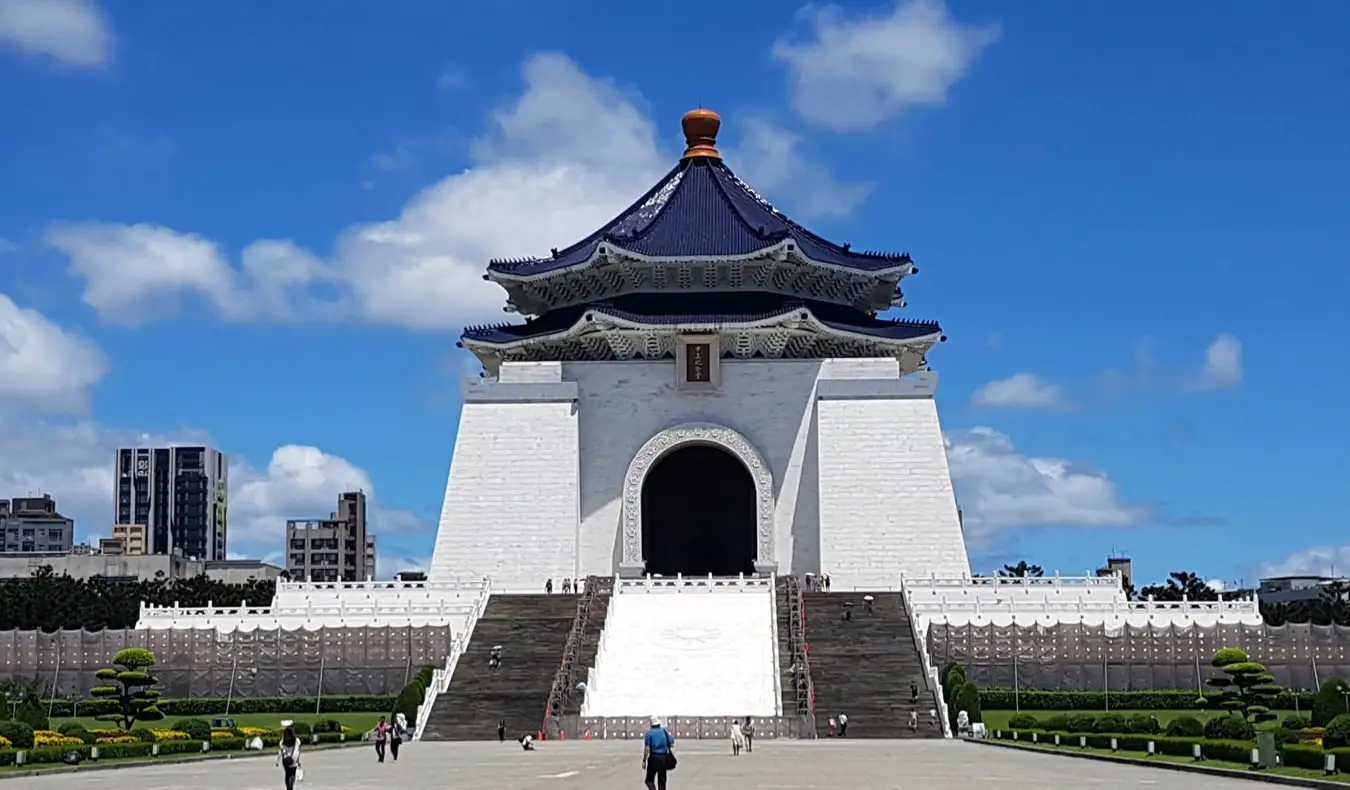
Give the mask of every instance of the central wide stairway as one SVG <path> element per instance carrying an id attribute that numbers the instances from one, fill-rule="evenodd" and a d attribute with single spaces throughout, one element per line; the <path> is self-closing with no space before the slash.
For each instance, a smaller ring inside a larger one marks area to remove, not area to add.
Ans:
<path id="1" fill-rule="evenodd" d="M 594 667 L 590 670 L 581 715 L 586 717 L 775 716 L 780 714 L 779 668 L 776 663 L 774 587 L 770 579 L 653 579 L 618 584 L 612 599 Z"/>
<path id="2" fill-rule="evenodd" d="M 923 670 L 922 659 L 901 592 L 848 593 L 803 593 L 804 629 L 815 696 L 815 711 L 818 733 L 826 734 L 828 720 L 842 713 L 848 716 L 848 738 L 943 738 L 942 728 L 930 715 L 938 706 Z M 918 713 L 918 729 L 912 732 L 909 726 L 910 710 Z M 911 701 L 911 682 L 918 684 L 918 703 Z M 865 596 L 873 597 L 871 614 L 867 611 Z M 851 611 L 851 620 L 843 619 L 845 609 Z"/>
<path id="3" fill-rule="evenodd" d="M 457 665 L 447 691 L 437 696 L 422 735 L 423 740 L 484 740 L 496 738 L 498 721 L 506 721 L 508 739 L 541 730 L 549 694 L 577 614 L 578 595 L 492 594 L 476 625 L 471 638 Z M 495 645 L 502 647 L 502 665 L 495 670 L 489 666 L 490 652 Z"/>

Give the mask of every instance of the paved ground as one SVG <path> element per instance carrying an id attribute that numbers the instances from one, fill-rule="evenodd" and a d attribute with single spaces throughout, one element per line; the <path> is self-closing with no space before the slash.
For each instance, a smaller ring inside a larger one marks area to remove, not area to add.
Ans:
<path id="1" fill-rule="evenodd" d="M 760 742 L 754 754 L 733 758 L 726 744 L 711 741 L 687 742 L 677 749 L 681 765 L 670 776 L 670 790 L 717 788 L 752 788 L 768 790 L 817 790 L 830 787 L 977 790 L 1063 786 L 1098 790 L 1185 787 L 1189 790 L 1253 790 L 1250 781 L 1127 766 L 946 741 L 819 741 Z M 351 790 L 386 787 L 402 790 L 641 790 L 640 745 L 630 742 L 549 742 L 528 754 L 512 743 L 416 743 L 405 750 L 399 763 L 377 764 L 373 749 L 357 748 L 311 753 L 306 760 L 306 777 L 296 790 Z M 277 790 L 283 787 L 281 771 L 267 758 L 242 759 L 0 780 L 0 790 L 88 790 L 94 788 L 134 787 L 138 790 Z"/>

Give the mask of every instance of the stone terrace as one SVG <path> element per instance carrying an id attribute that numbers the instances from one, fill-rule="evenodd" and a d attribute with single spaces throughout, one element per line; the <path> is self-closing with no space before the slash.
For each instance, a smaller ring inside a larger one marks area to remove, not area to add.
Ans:
<path id="1" fill-rule="evenodd" d="M 756 742 L 754 754 L 734 758 L 723 741 L 687 741 L 680 745 L 681 766 L 671 776 L 670 788 L 771 788 L 775 790 L 814 790 L 831 787 L 985 790 L 992 788 L 1092 787 L 1096 790 L 1185 786 L 1190 790 L 1251 790 L 1250 781 L 1113 764 L 948 741 L 821 741 Z M 403 790 L 520 790 L 531 787 L 564 790 L 628 790 L 641 787 L 640 744 L 633 742 L 546 742 L 534 753 L 524 753 L 517 745 L 476 742 L 412 744 L 398 763 L 377 764 L 371 747 L 312 752 L 305 758 L 307 777 L 300 787 L 321 790 L 363 790 L 374 787 L 397 787 Z M 209 790 L 265 790 L 282 787 L 281 772 L 270 755 L 199 764 L 190 763 L 111 771 L 92 771 L 3 780 L 4 790 L 90 790 L 118 785 L 134 786 L 139 790 L 180 790 L 187 787 Z"/>

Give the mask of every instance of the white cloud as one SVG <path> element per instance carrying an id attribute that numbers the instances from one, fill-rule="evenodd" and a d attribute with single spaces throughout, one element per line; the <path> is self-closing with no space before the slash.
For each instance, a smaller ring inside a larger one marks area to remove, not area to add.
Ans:
<path id="1" fill-rule="evenodd" d="M 63 513 L 75 519 L 81 539 L 92 540 L 109 534 L 114 515 L 114 459 L 116 447 L 130 445 L 212 444 L 212 438 L 204 431 L 191 430 L 151 433 L 106 428 L 89 421 L 57 423 L 0 416 L 0 434 L 5 437 L 5 452 L 0 453 L 0 497 L 50 493 Z M 242 457 L 230 456 L 230 555 L 259 558 L 277 555 L 283 549 L 285 521 L 289 518 L 326 518 L 335 508 L 340 492 L 363 489 L 368 495 L 368 519 L 378 540 L 429 527 L 426 523 L 407 511 L 383 505 L 367 472 L 345 459 L 310 446 L 288 445 L 276 449 L 266 467 L 258 470 Z"/>
<path id="2" fill-rule="evenodd" d="M 38 408 L 47 411 L 79 410 L 87 406 L 90 389 L 99 382 L 108 370 L 108 361 L 102 352 L 92 341 L 67 331 L 35 310 L 20 307 L 5 294 L 0 293 L 0 407 L 11 406 Z"/>
<path id="3" fill-rule="evenodd" d="M 1205 582 L 1205 586 L 1211 590 L 1218 593 L 1222 593 L 1226 591 L 1228 584 L 1225 580 L 1219 579 L 1211 579 Z"/>
<path id="4" fill-rule="evenodd" d="M 64 223 L 50 227 L 45 240 L 68 257 L 73 271 L 85 280 L 84 300 L 109 322 L 136 323 L 174 309 L 184 296 L 201 300 L 229 320 L 364 320 L 423 329 L 455 328 L 476 321 L 502 320 L 504 293 L 481 277 L 490 258 L 548 254 L 549 249 L 582 239 L 643 194 L 675 162 L 674 153 L 661 150 L 653 123 L 624 92 L 607 80 L 590 77 L 562 54 L 541 54 L 524 63 L 524 94 L 493 114 L 491 130 L 471 144 L 471 166 L 428 187 L 411 199 L 394 220 L 353 225 L 338 235 L 331 255 L 323 259 L 285 240 L 260 240 L 244 248 L 237 263 L 211 239 L 151 224 Z M 859 186 L 834 182 L 823 169 L 798 159 L 796 139 L 761 130 L 747 137 L 747 154 L 765 177 L 775 177 L 786 187 L 805 189 L 807 204 L 828 211 L 856 203 L 865 195 Z M 785 181 L 781 174 L 795 174 L 806 181 Z"/>
<path id="5" fill-rule="evenodd" d="M 953 480 L 963 512 L 967 539 L 974 549 L 987 544 L 997 531 L 1007 528 L 1030 526 L 1069 526 L 1102 527 L 1128 526 L 1150 516 L 1148 508 L 1122 502 L 1113 483 L 1105 474 L 1059 458 L 1026 456 L 1019 453 L 1008 436 L 988 427 L 977 427 L 969 430 L 948 432 L 946 436 L 947 454 Z"/>
<path id="6" fill-rule="evenodd" d="M 0 44 L 7 43 L 29 54 L 46 55 L 69 65 L 80 67 L 98 67 L 110 62 L 115 38 L 108 21 L 93 0 L 0 0 Z"/>
<path id="7" fill-rule="evenodd" d="M 1259 576 L 1263 578 L 1280 576 L 1309 575 L 1337 577 L 1350 576 L 1350 544 L 1340 546 L 1319 546 L 1295 552 L 1281 559 L 1258 566 Z"/>
<path id="8" fill-rule="evenodd" d="M 1017 373 L 1005 379 L 992 381 L 975 391 L 972 396 L 972 403 L 977 406 L 994 408 L 1031 410 L 1038 409 L 1061 409 L 1069 405 L 1062 388 L 1058 385 L 1045 381 L 1030 373 Z"/>
<path id="9" fill-rule="evenodd" d="M 1241 382 L 1244 374 L 1242 355 L 1243 350 L 1242 343 L 1231 334 L 1220 334 L 1207 349 L 1201 379 L 1203 388 L 1216 389 L 1235 387 Z"/>
<path id="10" fill-rule="evenodd" d="M 981 50 L 1000 36 L 997 26 L 964 26 L 951 19 L 942 0 L 900 0 L 889 13 L 849 19 L 837 5 L 806 10 L 814 36 L 797 44 L 784 39 L 773 45 L 773 56 L 788 65 L 792 106 L 805 121 L 836 131 L 864 130 L 874 127 L 914 106 L 944 104 L 950 88 L 964 76 Z"/>
<path id="11" fill-rule="evenodd" d="M 758 191 L 766 194 L 791 192 L 794 212 L 805 218 L 849 215 L 868 198 L 875 186 L 871 183 L 842 181 L 833 176 L 817 157 L 803 156 L 799 148 L 805 140 L 801 135 L 759 119 L 751 118 L 739 123 L 743 135 L 735 147 L 727 150 L 728 159 L 736 163 L 734 170 Z"/>

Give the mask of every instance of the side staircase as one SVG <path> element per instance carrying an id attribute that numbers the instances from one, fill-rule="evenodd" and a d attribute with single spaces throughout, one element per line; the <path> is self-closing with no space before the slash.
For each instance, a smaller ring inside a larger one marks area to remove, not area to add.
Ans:
<path id="1" fill-rule="evenodd" d="M 447 690 L 437 696 L 423 731 L 422 740 L 486 740 L 495 738 L 499 720 L 505 720 L 509 739 L 541 731 L 554 678 L 577 613 L 579 595 L 506 595 L 492 594 L 474 629 L 473 636 L 459 661 Z M 492 647 L 502 646 L 502 664 L 497 670 L 488 665 Z"/>
<path id="2" fill-rule="evenodd" d="M 584 591 L 579 597 L 572 628 L 568 635 L 563 654 L 549 697 L 548 708 L 550 717 L 579 715 L 585 695 L 577 691 L 577 685 L 586 679 L 590 668 L 594 667 L 614 588 L 614 577 L 591 576 L 585 580 Z M 549 736 L 555 736 L 553 728 L 549 728 Z"/>
<path id="3" fill-rule="evenodd" d="M 805 644 L 801 588 L 796 576 L 779 576 L 775 593 L 778 642 L 779 667 L 781 674 L 781 711 L 784 716 L 798 715 L 809 718 L 812 711 L 812 697 L 810 667 Z"/>
<path id="4" fill-rule="evenodd" d="M 848 716 L 848 738 L 942 738 L 942 724 L 930 715 L 938 706 L 923 669 L 923 663 L 903 598 L 900 592 L 875 592 L 821 593 L 809 592 L 802 595 L 810 674 L 818 732 L 825 735 L 829 719 L 842 713 Z M 909 729 L 910 711 L 918 713 L 918 729 Z M 918 684 L 918 703 L 911 701 L 910 682 Z M 873 596 L 872 613 L 868 614 L 864 596 Z M 852 620 L 843 619 L 845 608 L 851 609 Z"/>

